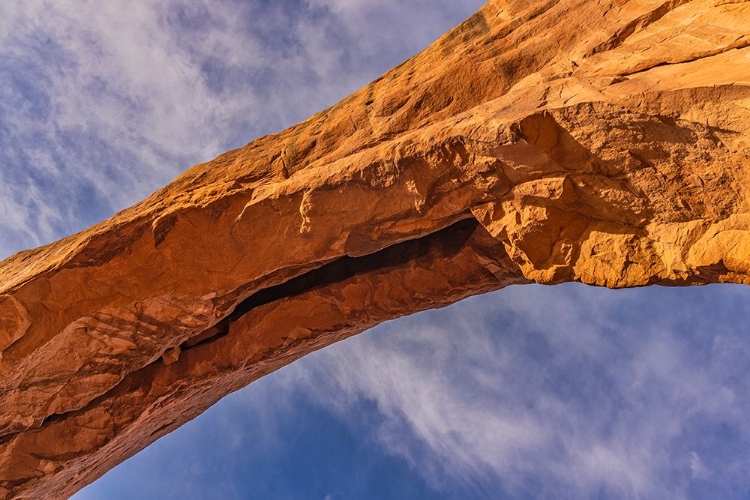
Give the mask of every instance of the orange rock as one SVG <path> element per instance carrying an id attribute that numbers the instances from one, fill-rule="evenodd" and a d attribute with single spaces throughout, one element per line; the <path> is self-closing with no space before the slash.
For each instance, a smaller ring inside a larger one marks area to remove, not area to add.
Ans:
<path id="1" fill-rule="evenodd" d="M 577 281 L 610 287 L 750 281 L 750 211 L 748 205 L 750 161 L 750 3 L 717 0 L 493 1 L 423 52 L 336 105 L 279 134 L 268 136 L 193 168 L 143 202 L 86 231 L 41 248 L 22 252 L 0 263 L 0 498 L 60 498 L 70 495 L 140 449 L 194 417 L 223 396 L 305 354 L 391 318 L 446 304 L 516 283 Z"/>

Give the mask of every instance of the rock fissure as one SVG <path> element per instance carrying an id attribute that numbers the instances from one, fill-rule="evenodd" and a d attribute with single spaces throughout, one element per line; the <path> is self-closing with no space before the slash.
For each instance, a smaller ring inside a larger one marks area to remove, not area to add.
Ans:
<path id="1" fill-rule="evenodd" d="M 735 50 L 741 51 L 740 50 L 750 47 L 750 38 L 732 44 L 727 47 L 706 52 L 682 59 L 658 62 L 635 70 L 619 74 L 618 76 L 625 77 L 629 77 L 650 71 L 656 68 L 668 66 L 677 66 L 685 64 L 689 64 L 704 59 L 709 59 L 726 53 Z"/>
<path id="2" fill-rule="evenodd" d="M 620 46 L 632 35 L 641 31 L 662 18 L 667 14 L 677 8 L 689 2 L 691 0 L 671 0 L 661 4 L 655 9 L 633 20 L 622 28 L 611 38 L 593 48 L 586 56 L 589 57 L 597 54 L 601 52 L 612 50 Z"/>

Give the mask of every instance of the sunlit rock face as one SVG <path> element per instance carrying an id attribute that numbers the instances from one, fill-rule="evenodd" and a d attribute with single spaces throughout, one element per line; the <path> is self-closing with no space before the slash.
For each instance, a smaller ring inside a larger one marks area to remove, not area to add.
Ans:
<path id="1" fill-rule="evenodd" d="M 47 246 L 23 252 L 0 263 L 0 498 L 65 498 L 161 436 L 192 419 L 223 396 L 312 351 L 387 320 L 513 284 L 576 281 L 610 287 L 750 282 L 750 35 L 750 2 L 722 0 L 618 1 L 611 2 L 494 0 L 424 51 L 336 105 L 283 132 L 262 138 L 192 169 L 139 204 L 90 229 Z"/>

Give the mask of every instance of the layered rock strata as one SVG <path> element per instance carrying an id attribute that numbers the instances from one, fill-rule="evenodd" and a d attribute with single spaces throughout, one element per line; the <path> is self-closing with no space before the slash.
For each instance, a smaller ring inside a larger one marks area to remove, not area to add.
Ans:
<path id="1" fill-rule="evenodd" d="M 267 136 L 192 169 L 144 201 L 83 232 L 44 247 L 22 252 L 0 263 L 0 498 L 64 498 L 123 460 L 200 413 L 223 396 L 305 354 L 387 320 L 513 284 L 575 281 L 610 287 L 750 282 L 750 2 L 719 0 L 524 1 L 494 0 L 424 51 L 336 105 L 279 134 Z"/>

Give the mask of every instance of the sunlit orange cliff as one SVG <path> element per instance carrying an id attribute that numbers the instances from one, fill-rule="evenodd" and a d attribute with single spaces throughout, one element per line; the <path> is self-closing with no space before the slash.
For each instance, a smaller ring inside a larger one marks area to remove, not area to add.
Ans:
<path id="1" fill-rule="evenodd" d="M 514 284 L 577 281 L 597 286 L 687 285 L 720 282 L 750 283 L 750 2 L 722 0 L 549 0 L 494 0 L 424 51 L 332 107 L 283 132 L 262 138 L 192 169 L 144 201 L 87 230 L 44 247 L 22 252 L 0 263 L 0 498 L 65 498 L 149 444 L 202 412 L 222 397 L 308 353 L 387 320 Z"/>

